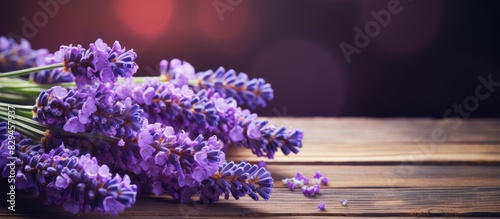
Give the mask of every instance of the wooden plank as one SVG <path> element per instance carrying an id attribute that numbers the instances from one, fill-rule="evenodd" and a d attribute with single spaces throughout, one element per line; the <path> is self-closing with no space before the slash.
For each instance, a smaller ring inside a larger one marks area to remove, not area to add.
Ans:
<path id="1" fill-rule="evenodd" d="M 291 154 L 286 156 L 280 151 L 277 152 L 274 160 L 268 161 L 275 163 L 314 163 L 321 162 L 334 164 L 367 163 L 388 163 L 392 164 L 405 163 L 455 163 L 459 162 L 478 163 L 500 163 L 500 143 L 494 144 L 425 144 L 403 143 L 363 143 L 321 144 L 305 143 L 298 154 Z M 230 147 L 227 158 L 229 160 L 245 160 L 251 162 L 257 162 L 266 158 L 257 157 L 248 149 L 237 147 Z"/>
<path id="2" fill-rule="evenodd" d="M 329 177 L 329 185 L 321 188 L 359 188 L 410 187 L 500 187 L 500 165 L 395 165 L 379 165 L 375 166 L 359 165 L 294 165 L 268 164 L 267 167 L 271 172 L 274 179 L 276 188 L 287 188 L 281 181 L 282 179 L 292 177 L 298 172 L 302 173 L 307 177 L 311 179 L 315 171 L 319 171 L 325 176 Z"/>
<path id="3" fill-rule="evenodd" d="M 500 119 L 469 119 L 465 120 L 418 118 L 386 118 L 382 119 L 366 118 L 330 118 L 316 117 L 310 118 L 268 117 L 267 119 L 273 124 L 279 126 L 283 125 L 289 127 L 301 129 L 305 132 L 304 139 L 304 143 L 384 143 L 407 142 L 417 142 L 416 139 L 434 140 L 432 134 L 435 129 L 442 129 L 443 135 L 447 135 L 446 142 L 472 142 L 476 143 L 485 142 L 500 142 L 500 135 L 497 134 L 500 129 Z M 440 130 L 437 130 L 434 135 L 438 136 Z"/>
<path id="4" fill-rule="evenodd" d="M 127 210 L 120 216 L 125 218 L 178 217 L 188 216 L 209 217 L 233 217 L 310 216 L 388 216 L 397 217 L 404 216 L 408 217 L 425 216 L 500 216 L 500 188 L 478 188 L 464 187 L 462 188 L 395 188 L 373 189 L 322 189 L 318 197 L 310 198 L 304 197 L 300 191 L 290 191 L 284 188 L 277 188 L 269 201 L 260 201 L 256 202 L 248 198 L 243 198 L 237 201 L 233 200 L 224 200 L 206 205 L 200 204 L 176 204 L 167 198 L 159 197 L 149 197 L 141 196 L 133 207 Z M 38 201 L 31 201 L 26 197 L 18 197 L 18 203 L 15 215 L 20 218 L 27 218 L 33 216 L 56 218 L 57 217 L 67 217 L 71 215 L 58 208 L 45 207 Z M 320 201 L 325 201 L 327 205 L 327 211 L 319 212 L 316 208 Z M 0 218 L 14 216 L 3 206 L 0 210 Z M 339 205 L 339 199 L 345 199 L 349 201 L 346 207 Z M 90 217 L 80 213 L 79 217 Z"/>

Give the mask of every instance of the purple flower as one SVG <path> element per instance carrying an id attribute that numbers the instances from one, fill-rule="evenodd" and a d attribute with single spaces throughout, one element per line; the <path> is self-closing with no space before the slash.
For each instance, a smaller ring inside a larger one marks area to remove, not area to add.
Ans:
<path id="1" fill-rule="evenodd" d="M 155 164 L 159 166 L 164 166 L 166 163 L 168 159 L 167 154 L 165 152 L 161 151 L 159 152 L 155 155 Z"/>
<path id="2" fill-rule="evenodd" d="M 78 202 L 74 201 L 66 201 L 65 203 L 64 201 L 63 207 L 65 210 L 74 214 L 76 214 L 80 212 L 80 207 Z"/>
<path id="3" fill-rule="evenodd" d="M 308 196 L 308 197 L 313 195 L 313 191 L 309 190 L 309 187 L 305 185 L 303 186 L 302 186 L 301 190 L 304 195 L 307 196 Z"/>
<path id="4" fill-rule="evenodd" d="M 340 199 L 340 204 L 343 206 L 347 206 L 348 202 L 346 199 L 342 199 L 341 201 Z"/>
<path id="5" fill-rule="evenodd" d="M 308 187 L 309 186 L 304 185 L 301 189 L 303 194 L 307 197 L 311 197 L 320 192 L 320 188 L 319 185 L 316 185 Z"/>
<path id="6" fill-rule="evenodd" d="M 272 100 L 274 96 L 273 90 L 270 84 L 265 82 L 265 80 L 261 78 L 249 80 L 247 75 L 244 73 L 237 74 L 233 69 L 227 71 L 222 67 L 220 67 L 214 72 L 210 70 L 196 74 L 197 82 L 191 85 L 197 90 L 212 88 L 217 92 L 221 94 L 225 97 L 230 97 L 235 99 L 238 103 L 238 104 L 247 106 L 253 109 L 257 107 L 264 107 L 267 105 L 266 101 Z"/>
<path id="7" fill-rule="evenodd" d="M 78 117 L 73 117 L 69 119 L 68 119 L 64 126 L 63 127 L 65 131 L 72 132 L 72 133 L 83 132 L 85 131 L 85 126 L 81 123 L 79 122 Z"/>
<path id="8" fill-rule="evenodd" d="M 163 184 L 161 182 L 157 181 L 155 181 L 154 183 L 153 181 L 152 188 L 152 192 L 156 195 L 160 195 L 164 193 L 164 191 Z"/>
<path id="9" fill-rule="evenodd" d="M 60 190 L 65 189 L 66 189 L 71 182 L 71 180 L 67 174 L 63 173 L 61 175 L 56 177 L 56 181 L 55 184 L 56 188 Z"/>
<path id="10" fill-rule="evenodd" d="M 137 103 L 144 111 L 143 116 L 151 123 L 159 122 L 166 126 L 171 126 L 177 130 L 184 130 L 189 133 L 190 137 L 194 138 L 199 135 L 210 137 L 215 135 L 227 145 L 235 145 L 244 147 L 249 149 L 258 156 L 266 156 L 271 159 L 274 158 L 275 153 L 280 150 L 287 156 L 290 152 L 298 153 L 298 149 L 302 147 L 303 132 L 299 130 L 288 130 L 284 127 L 278 128 L 272 125 L 268 125 L 268 121 L 264 120 L 258 120 L 257 115 L 237 107 L 237 105 L 234 99 L 221 97 L 220 93 L 214 93 L 213 90 L 200 90 L 194 94 L 185 86 L 180 88 L 175 86 L 171 83 L 161 83 L 156 80 L 145 80 L 142 84 L 136 85 L 131 82 L 117 85 L 121 93 L 130 93 L 132 104 Z M 148 97 L 143 95 L 148 90 L 154 90 L 155 94 Z M 118 101 L 123 101 L 125 96 L 118 95 L 119 97 Z"/>
<path id="11" fill-rule="evenodd" d="M 287 185 L 288 187 L 291 191 L 294 190 L 295 186 L 295 184 L 293 180 L 289 180 L 291 181 L 288 181 Z"/>
<path id="12" fill-rule="evenodd" d="M 143 119 L 141 115 L 142 111 L 138 104 L 131 104 L 130 98 L 118 102 L 116 92 L 112 88 L 114 87 L 104 84 L 99 84 L 99 86 L 89 87 L 84 90 L 61 88 L 63 87 L 56 86 L 41 92 L 33 109 L 33 119 L 40 122 L 45 125 L 51 125 L 64 128 L 65 131 L 74 132 L 86 132 L 94 134 L 99 134 L 107 137 L 130 138 L 135 138 L 135 133 L 140 129 Z"/>
<path id="13" fill-rule="evenodd" d="M 137 139 L 138 149 L 141 156 L 138 159 L 141 169 L 137 174 L 144 174 L 148 183 L 162 183 L 162 188 L 169 188 L 164 191 L 174 197 L 178 197 L 178 191 L 174 188 L 183 186 L 194 187 L 199 186 L 201 182 L 211 176 L 218 170 L 220 165 L 225 162 L 225 154 L 220 149 L 220 144 L 216 137 L 212 137 L 205 141 L 203 137 L 199 136 L 194 139 L 189 138 L 185 132 L 175 133 L 172 127 L 161 128 L 161 124 L 157 123 L 149 124 L 145 120 Z M 156 186 L 149 189 L 156 193 L 161 190 L 158 184 Z M 144 185 L 151 188 L 151 185 Z"/>
<path id="14" fill-rule="evenodd" d="M 316 171 L 313 176 L 313 179 L 319 179 L 323 177 L 323 176 L 320 171 Z"/>
<path id="15" fill-rule="evenodd" d="M 317 207 L 317 209 L 319 209 L 321 211 L 325 211 L 326 209 L 326 205 L 323 201 L 319 203 Z"/>
<path id="16" fill-rule="evenodd" d="M 247 136 L 251 139 L 260 139 L 262 135 L 261 134 L 259 127 L 260 129 L 260 127 L 253 123 L 250 123 L 247 128 Z"/>
<path id="17" fill-rule="evenodd" d="M 111 173 L 109 171 L 109 167 L 105 165 L 103 165 L 99 167 L 98 171 L 98 175 L 102 178 L 111 178 Z"/>
<path id="18" fill-rule="evenodd" d="M 123 212 L 126 206 L 117 200 L 110 196 L 107 196 L 103 201 L 103 207 L 104 211 L 109 213 L 111 216 L 115 216 L 118 214 Z"/>
<path id="19" fill-rule="evenodd" d="M 124 208 L 129 207 L 135 202 L 137 187 L 130 183 L 130 179 L 125 175 L 123 179 L 119 176 L 112 177 L 106 165 L 101 166 L 97 165 L 96 159 L 87 154 L 79 156 L 79 150 L 71 150 L 64 147 L 64 145 L 53 149 L 46 154 L 40 145 L 32 145 L 30 140 L 22 140 L 18 144 L 16 167 L 19 171 L 17 179 L 26 178 L 28 185 L 24 187 L 27 190 L 31 191 L 34 196 L 38 196 L 40 191 L 44 191 L 44 202 L 53 204 L 63 206 L 65 210 L 75 214 L 81 212 L 96 212 L 114 215 L 123 212 Z M 5 165 L 0 167 L 7 170 L 11 167 Z"/>
<path id="20" fill-rule="evenodd" d="M 302 173 L 298 172 L 297 171 L 295 178 L 295 179 L 299 180 L 303 180 L 304 182 L 304 184 L 309 184 L 309 179 L 305 177 Z"/>
<path id="21" fill-rule="evenodd" d="M 326 177 L 318 171 L 317 170 L 314 174 L 313 178 L 313 182 L 316 184 L 328 185 L 328 177 Z"/>
<path id="22" fill-rule="evenodd" d="M 97 163 L 97 162 L 96 158 L 94 158 L 90 159 L 90 155 L 88 154 L 86 155 L 81 157 L 81 160 L 83 160 L 79 162 L 83 169 L 86 174 L 92 177 L 98 176 L 97 175 L 99 171 L 99 166 Z"/>
<path id="23" fill-rule="evenodd" d="M 257 165 L 259 167 L 267 168 L 266 162 L 263 160 L 262 160 L 258 162 Z"/>
<path id="24" fill-rule="evenodd" d="M 9 135 L 8 132 L 8 125 L 6 121 L 1 121 L 0 124 L 0 142 L 2 142 L 6 139 L 7 139 Z"/>
<path id="25" fill-rule="evenodd" d="M 190 80 L 196 79 L 194 67 L 189 63 L 185 61 L 182 61 L 178 59 L 174 59 L 170 61 L 170 63 L 166 60 L 162 60 L 160 63 L 160 77 L 161 77 L 175 85 L 177 87 L 181 87 L 185 85 L 188 85 Z"/>
<path id="26" fill-rule="evenodd" d="M 272 125 L 268 125 L 268 120 L 258 120 L 256 114 L 252 114 L 247 110 L 241 110 L 240 108 L 236 108 L 229 118 L 224 118 L 221 116 L 220 126 L 222 126 L 218 133 L 223 133 L 223 127 L 229 125 L 234 127 L 239 126 L 244 129 L 244 140 L 240 141 L 233 141 L 230 143 L 251 149 L 253 153 L 259 156 L 266 156 L 271 159 L 273 159 L 275 153 L 280 149 L 287 156 L 290 152 L 299 153 L 298 148 L 302 147 L 303 132 L 299 130 L 288 130 L 284 127 L 278 128 Z M 222 137 L 224 139 L 228 139 L 226 138 Z"/>
<path id="27" fill-rule="evenodd" d="M 74 46 L 61 46 L 59 51 L 55 52 L 55 56 L 59 56 L 63 57 L 64 67 L 64 72 L 71 72 L 75 78 L 75 81 L 78 88 L 83 88 L 87 85 L 91 85 L 97 82 L 101 83 L 112 82 L 110 83 L 116 82 L 118 77 L 123 77 L 127 78 L 132 76 L 137 71 L 138 67 L 136 63 L 134 62 L 137 56 L 133 50 L 124 51 L 117 40 L 110 49 L 100 38 L 94 43 L 90 43 L 88 51 L 80 45 Z"/>
<path id="28" fill-rule="evenodd" d="M 89 123 L 90 121 L 88 120 L 91 115 L 97 111 L 97 108 L 95 103 L 95 99 L 92 97 L 88 97 L 86 101 L 84 102 L 80 111 L 78 111 L 78 118 L 80 122 L 82 125 L 85 124 Z"/>
<path id="29" fill-rule="evenodd" d="M 150 156 L 151 158 L 153 154 L 156 150 L 155 148 L 147 144 L 143 145 L 142 145 L 140 150 L 140 154 L 142 158 L 143 159 L 145 160 L 149 158 Z"/>
<path id="30" fill-rule="evenodd" d="M 318 194 L 320 191 L 320 186 L 318 185 L 313 185 L 312 187 L 315 194 Z"/>
<path id="31" fill-rule="evenodd" d="M 54 84 L 68 82 L 74 82 L 74 77 L 71 73 L 67 72 L 60 68 L 55 68 L 57 69 L 52 69 L 38 72 L 30 74 L 30 78 L 34 83 L 41 84 Z M 63 58 L 60 53 L 56 54 L 49 54 L 42 58 L 37 62 L 37 66 L 41 66 L 59 63 L 63 62 Z"/>
<path id="32" fill-rule="evenodd" d="M 240 126 L 235 126 L 234 128 L 229 131 L 229 137 L 231 141 L 236 142 L 242 141 L 244 140 L 244 136 L 243 133 L 244 129 Z"/>
<path id="33" fill-rule="evenodd" d="M 320 182 L 322 183 L 320 184 L 327 185 L 328 185 L 328 181 L 329 181 L 328 177 L 322 177 Z"/>
<path id="34" fill-rule="evenodd" d="M 195 128 L 199 127 L 204 129 L 210 126 L 216 126 L 219 120 L 216 110 L 213 103 L 209 101 L 206 91 L 198 92 L 196 95 L 186 86 L 177 89 L 172 83 L 161 83 L 156 80 L 145 80 L 142 85 L 129 84 L 117 85 L 119 89 L 126 93 L 131 93 L 131 99 L 133 103 L 137 103 L 144 112 L 143 116 L 148 119 L 150 123 L 160 122 L 168 126 L 172 126 L 177 129 L 183 129 L 188 126 Z"/>
<path id="35" fill-rule="evenodd" d="M 267 200 L 269 199 L 273 186 L 273 180 L 269 171 L 264 168 L 260 168 L 255 165 L 251 165 L 247 163 L 243 162 L 239 164 L 235 164 L 233 161 L 222 165 L 214 175 L 203 181 L 203 185 L 200 189 L 201 196 L 201 200 L 206 201 L 214 201 L 218 200 L 219 196 L 224 195 L 225 199 L 229 199 L 230 194 L 236 199 L 248 195 L 254 200 L 258 200 L 259 196 Z"/>
<path id="36" fill-rule="evenodd" d="M 17 189 L 23 189 L 28 187 L 29 183 L 27 179 L 25 174 L 24 174 L 20 171 L 17 172 L 15 180 L 15 185 Z"/>
<path id="37" fill-rule="evenodd" d="M 18 44 L 14 39 L 0 36 L 0 72 L 5 72 L 28 68 L 32 67 L 36 67 L 38 63 L 44 60 L 48 53 L 48 50 L 44 49 L 34 50 L 32 49 L 30 43 L 26 40 L 22 38 Z"/>

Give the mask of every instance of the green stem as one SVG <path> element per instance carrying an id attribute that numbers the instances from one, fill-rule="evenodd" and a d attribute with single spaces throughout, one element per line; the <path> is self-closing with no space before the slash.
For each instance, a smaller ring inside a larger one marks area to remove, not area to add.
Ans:
<path id="1" fill-rule="evenodd" d="M 54 64 L 43 66 L 36 67 L 30 68 L 14 71 L 2 73 L 0 74 L 0 78 L 5 77 L 17 76 L 26 75 L 31 73 L 36 72 L 47 70 L 62 67 L 64 67 L 64 63 L 58 63 Z"/>
<path id="2" fill-rule="evenodd" d="M 29 132 L 23 133 L 21 134 L 27 134 L 32 133 L 37 134 L 41 136 L 43 136 L 45 134 L 44 131 L 42 131 L 36 128 L 22 122 L 16 122 L 15 125 L 18 126 L 22 127 L 29 130 Z M 0 119 L 3 119 L 5 121 L 9 121 L 8 118 L 2 115 L 0 115 Z M 16 120 L 20 118 L 24 118 L 22 117 L 17 117 Z"/>
<path id="3" fill-rule="evenodd" d="M 25 105 L 21 105 L 8 103 L 4 103 L 0 102 L 0 106 L 9 107 L 11 107 L 17 109 L 32 110 L 33 108 L 33 106 Z"/>

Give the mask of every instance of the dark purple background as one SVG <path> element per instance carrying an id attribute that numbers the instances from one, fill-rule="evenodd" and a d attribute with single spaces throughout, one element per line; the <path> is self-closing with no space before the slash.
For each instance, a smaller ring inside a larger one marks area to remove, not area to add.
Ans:
<path id="1" fill-rule="evenodd" d="M 342 41 L 353 45 L 354 27 L 364 28 L 367 23 L 374 20 L 369 11 L 387 10 L 389 0 L 366 1 L 346 0 L 245 0 L 237 6 L 238 1 L 218 0 L 201 0 L 165 1 L 157 0 L 135 1 L 78 1 L 74 0 L 59 7 L 53 17 L 46 15 L 48 19 L 44 21 L 43 8 L 34 1 L 1 1 L 0 3 L 0 35 L 14 34 L 28 38 L 34 48 L 47 48 L 53 52 L 62 44 L 81 44 L 87 47 L 89 43 L 100 37 L 110 44 L 115 40 L 120 40 L 121 44 L 138 51 L 139 75 L 148 75 L 161 59 L 179 58 L 188 61 L 199 71 L 223 66 L 247 73 L 252 77 L 262 77 L 272 84 L 275 90 L 275 99 L 267 108 L 256 110 L 260 115 L 299 116 L 373 116 L 377 117 L 410 116 L 443 117 L 443 113 L 456 103 L 461 104 L 470 95 L 474 95 L 476 86 L 480 84 L 477 77 L 492 74 L 493 81 L 500 81 L 499 61 L 500 45 L 498 1 L 451 0 L 447 1 L 431 0 L 401 0 L 402 12 L 392 15 L 389 24 L 380 31 L 360 53 L 351 56 L 353 62 L 347 63 L 339 46 Z M 470 117 L 500 117 L 500 87 L 485 100 L 480 101 L 477 109 L 470 112 Z M 32 23 L 35 14 L 39 19 L 36 34 L 23 34 L 24 17 Z M 214 7 L 213 2 L 222 2 L 230 10 L 223 13 L 221 18 Z M 40 2 L 55 2 L 55 0 L 43 0 Z"/>

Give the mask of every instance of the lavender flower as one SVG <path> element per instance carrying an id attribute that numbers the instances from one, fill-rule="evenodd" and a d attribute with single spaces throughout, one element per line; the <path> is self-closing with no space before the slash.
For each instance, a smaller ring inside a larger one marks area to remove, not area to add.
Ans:
<path id="1" fill-rule="evenodd" d="M 262 160 L 258 162 L 257 165 L 258 167 L 262 167 L 267 169 L 267 166 L 265 161 L 263 160 Z"/>
<path id="2" fill-rule="evenodd" d="M 88 132 L 94 134 L 99 134 L 106 136 L 122 138 L 133 138 L 141 126 L 143 118 L 141 116 L 142 111 L 137 104 L 132 105 L 129 101 L 115 101 L 116 94 L 105 84 L 99 84 L 98 86 L 88 87 L 83 90 L 63 88 L 58 86 L 53 87 L 46 91 L 42 91 L 36 101 L 33 111 L 33 119 L 47 125 L 51 125 L 64 128 L 64 130 L 75 133 L 78 132 Z"/>
<path id="3" fill-rule="evenodd" d="M 348 202 L 346 199 L 342 199 L 341 201 L 340 199 L 340 204 L 343 206 L 347 206 Z"/>
<path id="4" fill-rule="evenodd" d="M 247 74 L 243 73 L 238 74 L 232 69 L 226 72 L 224 68 L 220 67 L 214 72 L 210 70 L 203 72 L 195 73 L 194 67 L 188 62 L 177 59 L 174 59 L 169 62 L 163 59 L 160 63 L 160 77 L 180 88 L 185 85 L 189 85 L 193 88 L 195 92 L 212 88 L 224 97 L 230 97 L 235 99 L 238 103 L 238 104 L 247 106 L 253 109 L 257 107 L 264 107 L 267 105 L 266 101 L 272 100 L 274 96 L 273 90 L 270 84 L 265 82 L 263 78 L 258 78 L 249 80 Z"/>
<path id="5" fill-rule="evenodd" d="M 197 90 L 212 88 L 217 92 L 221 94 L 225 97 L 233 97 L 238 103 L 238 104 L 247 106 L 253 109 L 257 107 L 264 107 L 267 105 L 266 101 L 272 100 L 274 96 L 273 90 L 270 84 L 265 82 L 265 80 L 261 78 L 256 78 L 249 80 L 247 74 L 243 73 L 238 74 L 232 69 L 227 71 L 222 67 L 220 67 L 214 72 L 210 70 L 196 74 L 197 82 L 193 84 L 194 89 Z"/>
<path id="6" fill-rule="evenodd" d="M 177 129 L 192 130 L 189 127 L 205 129 L 211 126 L 216 126 L 219 119 L 214 105 L 207 97 L 207 91 L 201 91 L 195 94 L 186 86 L 177 89 L 172 83 L 160 83 L 156 80 L 146 80 L 142 85 L 136 85 L 130 82 L 123 85 L 118 85 L 121 94 L 121 99 L 131 97 L 133 102 L 139 104 L 144 111 L 144 117 L 148 119 L 151 123 L 159 122 Z M 194 136 L 198 134 L 206 134 L 204 133 L 196 133 Z"/>
<path id="7" fill-rule="evenodd" d="M 169 62 L 166 60 L 161 60 L 160 65 L 160 76 L 163 80 L 171 82 L 176 87 L 181 87 L 185 85 L 189 85 L 189 81 L 196 79 L 194 67 L 189 63 L 185 61 L 182 61 L 178 59 L 174 59 Z"/>
<path id="8" fill-rule="evenodd" d="M 244 162 L 237 164 L 230 162 L 222 165 L 216 173 L 205 181 L 200 189 L 200 197 L 202 201 L 217 201 L 222 194 L 224 194 L 225 199 L 229 199 L 229 193 L 236 199 L 248 195 L 254 200 L 258 200 L 259 196 L 267 200 L 269 199 L 273 186 L 273 180 L 270 173 L 264 168 L 260 168 L 256 165 L 251 165 Z"/>
<path id="9" fill-rule="evenodd" d="M 272 160 L 275 154 L 279 149 L 286 155 L 290 154 L 290 152 L 299 153 L 298 148 L 302 147 L 303 132 L 300 130 L 288 130 L 284 127 L 278 128 L 272 125 L 268 125 L 268 120 L 258 120 L 257 115 L 256 114 L 252 114 L 247 110 L 242 110 L 238 107 L 229 119 L 220 121 L 223 125 L 220 126 L 219 132 L 225 132 L 224 128 L 229 128 L 229 138 L 231 143 L 237 145 L 250 149 L 255 154 L 258 156 L 265 156 Z"/>
<path id="10" fill-rule="evenodd" d="M 320 171 L 316 171 L 313 176 L 313 179 L 319 179 L 323 177 L 323 173 L 322 175 Z"/>
<path id="11" fill-rule="evenodd" d="M 309 184 L 309 180 L 306 176 L 305 178 L 305 175 L 300 172 L 297 172 L 295 178 L 295 179 L 299 180 L 303 180 L 304 184 Z"/>
<path id="12" fill-rule="evenodd" d="M 293 180 L 289 180 L 291 181 L 288 181 L 287 185 L 289 189 L 289 190 L 293 191 L 295 189 L 295 185 L 296 186 L 294 181 Z"/>
<path id="13" fill-rule="evenodd" d="M 225 155 L 220 149 L 221 144 L 217 140 L 215 136 L 205 141 L 201 135 L 192 140 L 183 132 L 176 133 L 172 127 L 168 127 L 162 128 L 160 123 L 150 124 L 145 120 L 139 132 L 131 139 L 123 139 L 118 142 L 108 142 L 104 139 L 93 139 L 81 137 L 64 136 L 60 133 L 46 132 L 46 136 L 42 139 L 42 143 L 47 149 L 63 142 L 67 145 L 77 146 L 75 148 L 88 147 L 83 149 L 93 154 L 100 163 L 105 163 L 113 170 L 131 173 L 139 177 L 138 184 L 140 184 L 142 190 L 159 194 L 167 193 L 175 197 L 179 197 L 179 189 L 184 186 L 191 187 L 195 187 L 199 186 L 201 182 L 214 174 L 218 169 L 221 164 L 225 162 Z"/>
<path id="14" fill-rule="evenodd" d="M 137 136 L 137 143 L 140 148 L 140 155 L 142 159 L 139 164 L 147 177 L 153 181 L 158 181 L 167 186 L 166 191 L 172 179 L 176 179 L 177 183 L 180 187 L 186 186 L 193 187 L 200 185 L 201 182 L 211 176 L 218 170 L 220 165 L 225 162 L 225 154 L 220 149 L 220 144 L 215 136 L 205 141 L 202 136 L 198 136 L 195 140 L 191 140 L 184 132 L 176 133 L 172 127 L 161 128 L 161 124 L 158 123 L 146 125 Z"/>
<path id="15" fill-rule="evenodd" d="M 316 184 L 328 185 L 328 177 L 322 176 L 324 175 L 320 173 L 322 172 L 316 171 L 313 176 L 313 182 Z"/>
<path id="16" fill-rule="evenodd" d="M 98 165 L 97 160 L 88 154 L 79 156 L 79 151 L 66 149 L 63 145 L 50 151 L 49 153 L 43 153 L 43 150 L 34 150 L 40 149 L 40 145 L 32 145 L 31 140 L 25 140 L 16 145 L 18 148 L 15 163 L 15 168 L 17 172 L 15 180 L 16 189 L 30 190 L 36 198 L 41 194 L 47 204 L 53 203 L 59 206 L 63 206 L 65 210 L 75 214 L 79 212 L 97 212 L 114 216 L 122 212 L 135 203 L 136 193 L 136 186 L 130 183 L 130 178 L 126 175 L 122 179 L 118 174 L 113 177 L 106 165 Z M 11 168 L 8 165 L 0 166 L 4 171 Z M 1 150 L 5 148 L 7 144 L 2 143 Z"/>
<path id="17" fill-rule="evenodd" d="M 9 135 L 8 132 L 8 126 L 7 122 L 3 121 L 1 121 L 0 124 L 0 142 L 2 142 L 6 139 L 7 139 Z"/>
<path id="18" fill-rule="evenodd" d="M 329 180 L 328 177 L 322 177 L 320 181 L 322 183 L 320 184 L 327 185 L 328 185 Z"/>
<path id="19" fill-rule="evenodd" d="M 286 178 L 282 180 L 283 184 L 287 185 L 290 190 L 294 190 L 296 188 L 301 188 L 305 185 L 304 180 L 299 180 L 295 178 Z"/>
<path id="20" fill-rule="evenodd" d="M 304 185 L 301 189 L 303 194 L 307 197 L 311 197 L 320 192 L 320 186 L 318 185 L 309 186 L 309 187 Z"/>
<path id="21" fill-rule="evenodd" d="M 30 74 L 30 80 L 38 84 L 55 84 L 59 83 L 72 82 L 74 81 L 74 77 L 71 73 L 67 72 L 60 68 L 55 68 L 57 69 L 52 69 L 38 72 Z M 63 60 L 60 53 L 56 55 L 52 54 L 46 55 L 44 59 L 39 60 L 38 66 L 54 64 L 63 62 Z"/>
<path id="22" fill-rule="evenodd" d="M 325 211 L 326 209 L 326 205 L 323 201 L 319 203 L 317 207 L 317 209 L 321 211 Z"/>
<path id="23" fill-rule="evenodd" d="M 48 54 L 48 50 L 44 49 L 35 50 L 31 49 L 31 46 L 28 40 L 21 39 L 19 44 L 14 39 L 0 36 L 0 72 L 4 72 L 17 70 L 27 68 L 36 67 L 39 62 L 44 60 L 45 56 Z"/>
<path id="24" fill-rule="evenodd" d="M 125 51 L 125 48 L 122 48 L 118 41 L 115 41 L 112 47 L 110 47 L 99 38 L 95 43 L 90 43 L 88 51 L 80 45 L 75 46 L 71 45 L 67 46 L 61 46 L 59 51 L 55 52 L 55 56 L 59 56 L 63 57 L 64 67 L 64 72 L 70 72 L 74 75 L 76 84 L 78 88 L 82 88 L 86 85 L 91 85 L 97 82 L 116 82 L 118 77 L 130 77 L 137 71 L 138 67 L 136 63 L 134 62 L 137 56 L 135 52 L 132 50 Z"/>
<path id="25" fill-rule="evenodd" d="M 130 81 L 117 86 L 120 101 L 130 96 L 133 103 L 137 103 L 144 111 L 143 116 L 153 123 L 158 122 L 168 126 L 187 131 L 192 138 L 200 134 L 206 137 L 217 135 L 223 142 L 244 147 L 250 149 L 258 156 L 266 156 L 272 160 L 276 151 L 280 150 L 287 156 L 290 152 L 298 153 L 298 148 L 302 147 L 303 132 L 299 130 L 288 130 L 284 127 L 278 128 L 268 124 L 268 120 L 258 120 L 257 115 L 237 107 L 235 99 L 229 98 L 224 98 L 210 90 L 200 90 L 195 94 L 185 86 L 178 88 L 170 83 L 161 83 L 156 80 L 145 80 L 143 84 L 137 85 Z"/>

